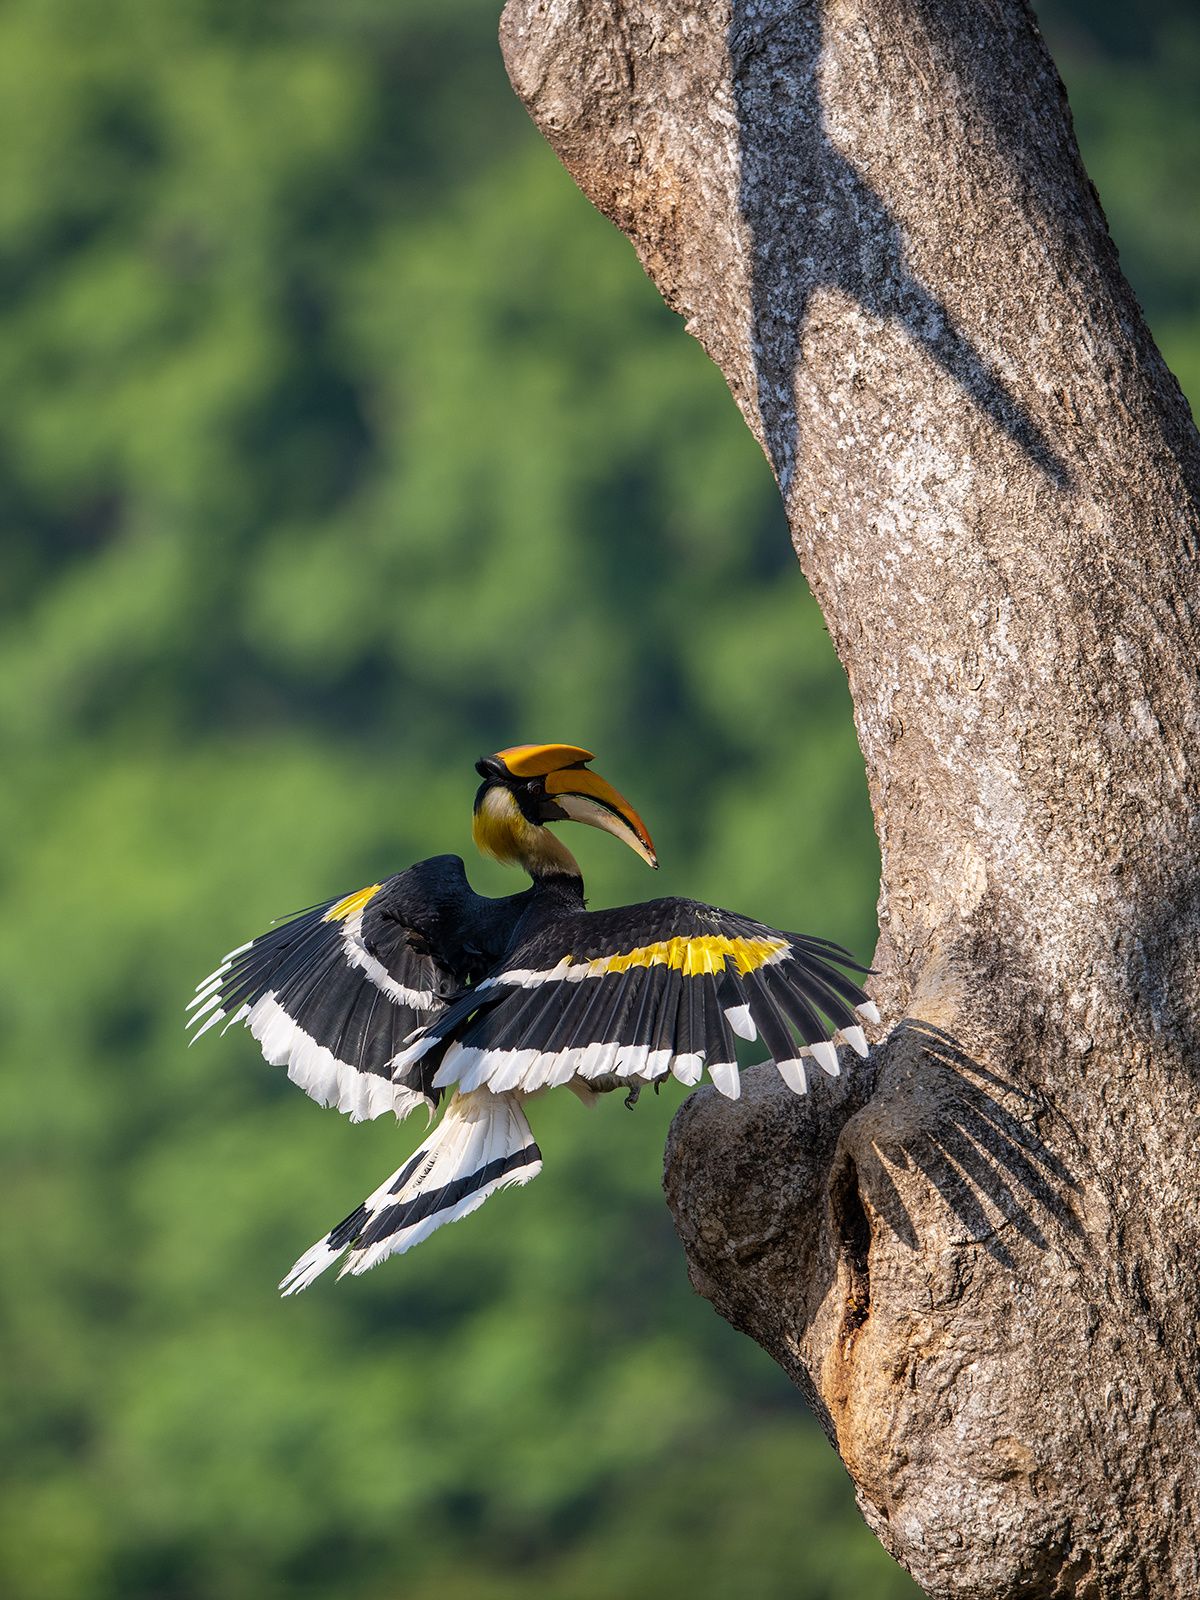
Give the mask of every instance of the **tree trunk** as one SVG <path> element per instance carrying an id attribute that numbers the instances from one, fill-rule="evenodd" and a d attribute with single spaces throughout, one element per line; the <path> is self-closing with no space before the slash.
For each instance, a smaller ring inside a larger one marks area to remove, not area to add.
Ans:
<path id="1" fill-rule="evenodd" d="M 507 0 L 501 39 L 515 88 L 583 191 L 631 238 L 648 273 L 717 363 L 776 473 L 799 556 L 848 675 L 883 857 L 876 995 L 886 1022 L 868 1067 L 799 1101 L 765 1068 L 736 1105 L 701 1091 L 677 1115 L 667 1151 L 667 1190 L 696 1286 L 803 1386 L 854 1480 L 868 1524 L 933 1597 L 1200 1595 L 1197 1279 L 1200 879 L 1197 857 L 1197 436 L 1125 281 L 1074 143 L 1064 92 L 1021 0 Z"/>

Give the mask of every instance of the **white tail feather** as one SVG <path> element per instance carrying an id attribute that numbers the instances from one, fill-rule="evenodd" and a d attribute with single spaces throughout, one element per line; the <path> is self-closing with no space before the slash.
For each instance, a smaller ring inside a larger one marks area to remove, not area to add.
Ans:
<path id="1" fill-rule="evenodd" d="M 361 1273 L 392 1254 L 402 1254 L 440 1227 L 469 1214 L 500 1188 L 528 1182 L 540 1172 L 542 1162 L 517 1094 L 455 1093 L 435 1131 L 409 1159 L 367 1198 L 354 1218 L 334 1229 L 296 1262 L 279 1287 L 285 1296 L 302 1291 L 349 1249 L 340 1275 Z"/>

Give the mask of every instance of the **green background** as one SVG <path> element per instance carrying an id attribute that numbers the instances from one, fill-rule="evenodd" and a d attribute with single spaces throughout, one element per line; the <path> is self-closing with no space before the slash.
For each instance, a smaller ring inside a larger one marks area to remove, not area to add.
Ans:
<path id="1" fill-rule="evenodd" d="M 691 1293 L 658 1186 L 662 1143 L 677 1094 L 587 1112 L 568 1095 L 535 1106 L 544 1176 L 375 1274 L 279 1303 L 273 1285 L 292 1259 L 400 1161 L 417 1132 L 323 1114 L 263 1063 L 243 1033 L 184 1050 L 183 999 L 220 953 L 283 913 L 441 850 L 471 855 L 467 816 L 478 754 L 523 739 L 585 743 L 650 822 L 664 865 L 657 878 L 601 834 L 574 833 L 596 904 L 684 892 L 871 950 L 877 862 L 843 678 L 791 553 L 771 480 L 716 372 L 658 300 L 626 244 L 579 196 L 510 94 L 494 43 L 496 6 L 475 0 L 9 0 L 0 10 L 0 746 L 0 1033 L 5 1225 L 0 1231 L 0 1592 L 14 1600 L 504 1599 L 521 1596 L 888 1600 L 915 1592 L 859 1523 L 846 1477 L 780 1372 Z M 1177 373 L 1200 394 L 1199 29 L 1186 5 L 1060 4 L 1043 13 L 1123 258 Z M 498 869 L 471 866 L 479 888 L 514 887 Z"/>

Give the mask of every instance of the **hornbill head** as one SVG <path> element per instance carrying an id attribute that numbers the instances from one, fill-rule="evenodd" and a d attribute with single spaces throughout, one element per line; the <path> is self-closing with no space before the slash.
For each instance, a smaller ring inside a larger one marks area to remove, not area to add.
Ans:
<path id="1" fill-rule="evenodd" d="M 473 836 L 479 851 L 502 862 L 523 865 L 535 878 L 560 873 L 579 876 L 579 867 L 569 850 L 547 830 L 546 823 L 573 820 L 595 826 L 620 838 L 654 868 L 658 865 L 652 842 L 644 823 L 623 796 L 597 774 L 586 769 L 593 756 L 582 748 L 555 744 L 514 746 L 479 760 L 475 765 L 483 780 L 474 803 Z"/>

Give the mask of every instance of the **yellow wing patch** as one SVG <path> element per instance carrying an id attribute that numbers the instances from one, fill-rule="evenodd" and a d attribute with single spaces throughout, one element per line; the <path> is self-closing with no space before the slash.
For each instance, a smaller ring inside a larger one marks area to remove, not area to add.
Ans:
<path id="1" fill-rule="evenodd" d="M 659 964 L 678 969 L 687 977 L 724 971 L 728 961 L 732 961 L 738 973 L 744 975 L 764 965 L 790 947 L 785 940 L 729 938 L 721 934 L 659 941 L 618 955 L 598 958 L 587 964 L 597 973 L 623 972 L 635 967 L 647 967 Z"/>
<path id="2" fill-rule="evenodd" d="M 346 919 L 364 909 L 382 886 L 377 883 L 350 894 L 339 901 L 326 912 L 322 919 L 325 923 Z"/>

